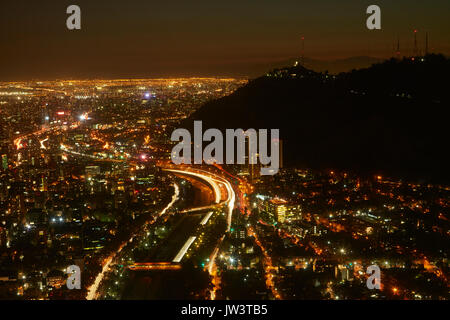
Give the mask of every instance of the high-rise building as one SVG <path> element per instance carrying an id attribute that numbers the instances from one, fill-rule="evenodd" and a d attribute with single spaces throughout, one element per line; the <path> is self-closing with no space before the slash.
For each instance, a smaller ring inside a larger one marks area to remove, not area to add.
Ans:
<path id="1" fill-rule="evenodd" d="M 300 205 L 296 204 L 289 203 L 289 202 L 283 199 L 277 198 L 269 200 L 268 205 L 269 216 L 271 216 L 271 219 L 279 223 L 290 222 L 296 220 L 301 219 L 301 209 Z"/>
<path id="2" fill-rule="evenodd" d="M 85 169 L 86 178 L 91 177 L 93 177 L 100 174 L 100 167 L 98 166 L 86 166 Z"/>

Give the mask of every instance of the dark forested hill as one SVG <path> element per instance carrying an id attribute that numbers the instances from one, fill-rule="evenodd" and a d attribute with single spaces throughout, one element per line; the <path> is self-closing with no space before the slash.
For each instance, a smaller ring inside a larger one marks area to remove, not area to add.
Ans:
<path id="1" fill-rule="evenodd" d="M 188 128 L 194 120 L 202 120 L 204 129 L 211 127 L 222 129 L 229 128 L 279 128 L 283 143 L 285 164 L 315 168 L 338 168 L 365 173 L 385 173 L 395 176 L 449 182 L 448 136 L 448 118 L 447 111 L 450 106 L 450 60 L 440 55 L 429 55 L 422 58 L 386 61 L 368 68 L 340 74 L 335 76 L 311 71 L 299 66 L 274 70 L 261 77 L 251 81 L 231 95 L 206 104 L 191 116 L 183 125 Z"/>

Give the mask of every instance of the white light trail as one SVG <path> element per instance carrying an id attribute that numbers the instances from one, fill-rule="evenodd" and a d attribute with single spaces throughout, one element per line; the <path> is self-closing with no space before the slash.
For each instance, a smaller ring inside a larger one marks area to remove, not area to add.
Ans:
<path id="1" fill-rule="evenodd" d="M 204 225 L 206 224 L 213 213 L 211 210 L 202 220 L 200 223 L 200 225 Z"/>
<path id="2" fill-rule="evenodd" d="M 179 199 L 179 188 L 177 184 L 175 182 L 173 185 L 175 190 L 173 196 L 172 194 L 172 199 L 170 203 L 160 212 L 159 216 L 162 216 L 166 211 L 172 207 L 175 202 Z"/>
<path id="3" fill-rule="evenodd" d="M 235 197 L 235 193 L 231 184 L 229 181 L 219 176 L 215 175 L 214 176 L 218 178 L 213 180 L 221 182 L 226 185 L 225 186 L 227 190 L 228 197 L 226 201 L 228 207 L 227 226 L 227 231 L 229 231 L 231 227 L 232 215 L 233 209 L 234 211 Z M 212 174 L 208 172 L 203 170 L 198 170 L 206 173 L 210 174 Z"/>
<path id="4" fill-rule="evenodd" d="M 217 179 L 210 178 L 209 176 L 189 171 L 172 169 L 166 169 L 166 171 L 175 172 L 194 176 L 206 181 L 207 183 L 211 185 L 214 191 L 215 195 L 215 203 L 219 203 L 221 199 L 221 194 L 219 185 L 217 183 Z"/>
<path id="5" fill-rule="evenodd" d="M 180 262 L 193 242 L 195 241 L 196 237 L 197 236 L 191 236 L 186 242 L 175 257 L 172 262 L 178 263 L 179 262 Z"/>
<path id="6" fill-rule="evenodd" d="M 88 290 L 88 293 L 86 297 L 87 300 L 92 300 L 96 298 L 97 296 L 97 292 L 100 284 L 103 279 L 105 274 L 109 271 L 109 268 L 115 256 L 121 251 L 128 241 L 122 244 L 117 251 L 113 253 L 106 259 L 106 263 L 103 266 L 102 270 L 97 276 L 94 282 L 90 287 Z"/>
<path id="7" fill-rule="evenodd" d="M 232 213 L 234 209 L 235 199 L 235 193 L 231 184 L 228 180 L 219 176 L 203 170 L 197 169 L 196 170 L 206 173 L 207 175 L 200 173 L 185 170 L 181 170 L 171 169 L 167 168 L 166 171 L 176 172 L 189 175 L 195 176 L 200 178 L 208 182 L 213 188 L 215 193 L 216 199 L 216 203 L 219 203 L 221 198 L 220 187 L 219 188 L 218 183 L 224 184 L 227 190 L 228 198 L 224 203 L 226 203 L 228 207 L 227 224 L 227 231 L 229 231 L 231 227 Z"/>
<path id="8" fill-rule="evenodd" d="M 133 235 L 130 239 L 122 243 L 118 250 L 110 255 L 106 259 L 101 272 L 97 275 L 95 280 L 93 284 L 88 288 L 88 292 L 86 298 L 88 300 L 92 300 L 97 298 L 98 294 L 98 290 L 101 283 L 106 273 L 110 270 L 110 266 L 114 259 L 121 251 L 125 245 L 133 240 L 134 236 Z M 172 197 L 172 201 L 160 212 L 159 216 L 163 215 L 167 210 L 171 208 L 174 203 L 179 199 L 179 189 L 178 185 L 174 183 L 173 185 L 175 190 Z"/>
<path id="9" fill-rule="evenodd" d="M 217 209 L 218 205 L 217 204 L 213 204 L 213 205 L 204 206 L 192 208 L 186 209 L 179 212 L 182 213 L 187 213 L 199 211 L 203 210 L 212 209 Z"/>
<path id="10" fill-rule="evenodd" d="M 45 145 L 44 146 L 44 142 L 48 141 L 49 138 L 47 138 L 43 140 L 38 141 L 40 142 L 40 148 L 43 149 L 47 149 Z"/>

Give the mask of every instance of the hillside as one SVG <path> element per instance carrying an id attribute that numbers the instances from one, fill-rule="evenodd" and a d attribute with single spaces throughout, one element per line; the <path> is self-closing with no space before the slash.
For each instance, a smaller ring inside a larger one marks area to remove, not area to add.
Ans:
<path id="1" fill-rule="evenodd" d="M 362 173 L 378 173 L 437 181 L 449 182 L 448 157 L 445 152 L 448 147 L 448 121 L 445 112 L 449 105 L 448 80 L 450 73 L 450 60 L 440 55 L 429 55 L 421 59 L 390 60 L 370 67 L 334 76 L 309 70 L 299 66 L 274 70 L 252 81 L 229 96 L 206 104 L 191 116 L 182 126 L 189 127 L 194 120 L 202 120 L 204 128 L 279 128 L 284 147 L 284 164 L 316 168 L 340 168 Z"/>

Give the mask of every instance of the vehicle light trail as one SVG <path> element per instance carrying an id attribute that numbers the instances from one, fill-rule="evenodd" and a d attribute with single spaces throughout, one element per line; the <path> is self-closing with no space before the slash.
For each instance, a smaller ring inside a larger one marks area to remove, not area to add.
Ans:
<path id="1" fill-rule="evenodd" d="M 281 300 L 282 298 L 275 285 L 274 280 L 274 272 L 275 268 L 272 263 L 272 260 L 267 251 L 260 241 L 256 232 L 252 227 L 248 227 L 248 233 L 249 235 L 254 237 L 255 242 L 261 250 L 263 254 L 264 258 L 262 261 L 264 265 L 264 269 L 266 281 L 266 286 L 272 293 L 275 299 Z"/>
<path id="2" fill-rule="evenodd" d="M 189 171 L 172 169 L 164 169 L 167 171 L 178 173 L 191 175 L 199 178 L 206 181 L 209 185 L 210 184 L 214 191 L 215 195 L 215 203 L 219 203 L 221 199 L 221 197 L 220 188 L 215 179 L 208 177 L 210 176 Z"/>
<path id="3" fill-rule="evenodd" d="M 40 148 L 43 149 L 47 149 L 45 145 L 44 146 L 44 142 L 48 141 L 50 139 L 48 138 L 44 139 L 39 141 L 40 145 Z"/>
<path id="4" fill-rule="evenodd" d="M 165 168 L 164 170 L 168 171 L 173 172 L 195 176 L 208 182 L 213 188 L 215 193 L 216 199 L 216 203 L 220 203 L 221 195 L 220 188 L 218 183 L 222 183 L 227 190 L 228 197 L 224 202 L 228 205 L 227 226 L 227 230 L 228 232 L 231 228 L 232 215 L 234 208 L 236 196 L 232 186 L 230 182 L 224 178 L 204 170 L 196 169 L 191 168 L 191 170 L 181 170 L 177 169 Z M 202 173 L 194 172 L 193 170 L 201 172 Z"/>
<path id="5" fill-rule="evenodd" d="M 181 269 L 181 265 L 167 262 L 153 262 L 151 263 L 138 263 L 131 265 L 128 267 L 130 270 L 137 271 L 161 270 L 179 270 Z"/>
<path id="6" fill-rule="evenodd" d="M 174 188 L 174 194 L 172 195 L 172 199 L 170 203 L 160 212 L 159 216 L 162 216 L 166 211 L 172 207 L 175 202 L 179 199 L 179 188 L 177 184 L 175 183 L 173 184 Z"/>
<path id="7" fill-rule="evenodd" d="M 227 230 L 228 232 L 231 228 L 232 213 L 234 209 L 235 199 L 235 193 L 231 185 L 228 181 L 224 180 L 226 181 L 225 184 L 229 195 L 228 208 L 227 226 Z"/>
<path id="8" fill-rule="evenodd" d="M 201 225 L 205 225 L 206 224 L 213 213 L 211 210 L 202 220 L 200 223 Z"/>
<path id="9" fill-rule="evenodd" d="M 215 300 L 216 296 L 216 291 L 220 289 L 220 278 L 217 273 L 217 267 L 215 263 L 216 258 L 219 251 L 219 248 L 222 242 L 225 237 L 225 235 L 223 235 L 219 241 L 216 247 L 210 257 L 210 261 L 206 267 L 205 267 L 212 278 L 212 282 L 213 286 L 212 290 L 210 290 L 210 296 L 211 300 Z"/>
<path id="10" fill-rule="evenodd" d="M 217 209 L 218 207 L 217 203 L 212 205 L 204 206 L 192 208 L 186 209 L 179 212 L 182 213 L 187 213 L 199 211 L 210 209 Z"/>
<path id="11" fill-rule="evenodd" d="M 116 255 L 117 254 L 121 252 L 121 251 L 128 241 L 127 241 L 123 243 L 122 244 L 117 251 L 113 253 L 105 259 L 105 263 L 103 265 L 102 271 L 98 274 L 94 282 L 90 287 L 88 290 L 88 293 L 86 297 L 87 300 L 92 300 L 96 298 L 97 296 L 97 292 L 100 284 L 103 279 L 105 274 L 109 271 L 109 268 L 112 262 Z"/>
<path id="12" fill-rule="evenodd" d="M 102 270 L 96 277 L 93 284 L 88 288 L 88 292 L 86 298 L 88 300 L 92 300 L 97 298 L 98 294 L 98 290 L 101 283 L 105 275 L 110 269 L 111 264 L 116 256 L 120 253 L 127 243 L 132 242 L 134 234 L 130 239 L 122 243 L 118 250 L 109 255 L 104 261 L 103 265 Z M 179 188 L 177 184 L 173 184 L 175 190 L 172 197 L 172 201 L 160 212 L 159 216 L 163 215 L 166 211 L 172 207 L 175 202 L 179 199 Z"/>
<path id="13" fill-rule="evenodd" d="M 197 236 L 191 236 L 186 242 L 175 257 L 172 262 L 178 263 L 179 262 L 180 262 L 193 242 L 195 241 L 196 237 Z"/>
<path id="14" fill-rule="evenodd" d="M 232 215 L 234 208 L 236 196 L 233 188 L 230 182 L 227 180 L 221 177 L 214 175 L 216 178 L 213 180 L 220 182 L 224 184 L 226 189 L 227 189 L 228 197 L 226 201 L 225 201 L 228 205 L 227 228 L 228 232 L 231 228 Z M 212 174 L 208 172 L 203 170 L 198 170 L 209 174 Z"/>

